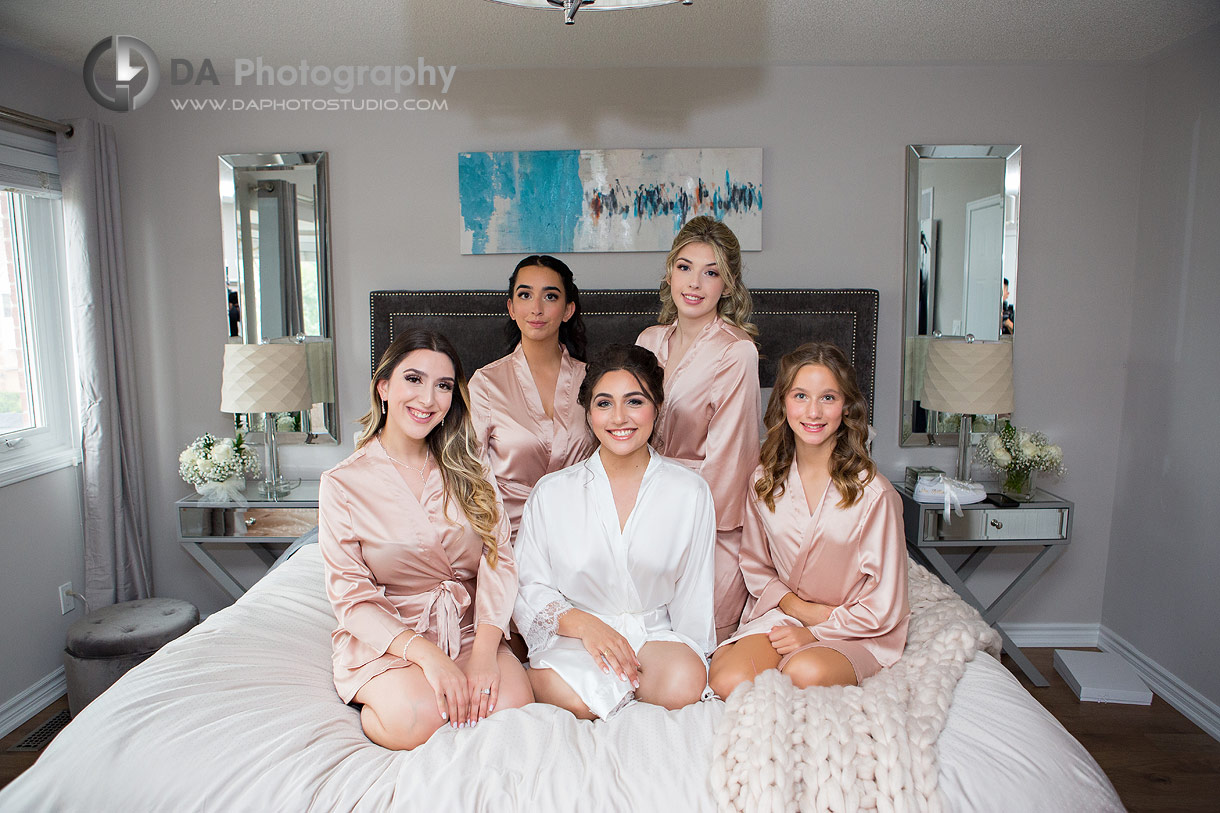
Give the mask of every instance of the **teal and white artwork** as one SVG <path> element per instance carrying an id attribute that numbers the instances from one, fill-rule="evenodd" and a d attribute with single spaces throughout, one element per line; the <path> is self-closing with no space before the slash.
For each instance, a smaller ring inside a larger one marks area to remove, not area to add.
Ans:
<path id="1" fill-rule="evenodd" d="M 462 254 L 668 251 L 677 232 L 692 217 L 707 214 L 725 222 L 736 234 L 744 251 L 762 249 L 762 148 L 681 148 L 649 149 L 571 150 L 460 153 L 458 165 Z"/>

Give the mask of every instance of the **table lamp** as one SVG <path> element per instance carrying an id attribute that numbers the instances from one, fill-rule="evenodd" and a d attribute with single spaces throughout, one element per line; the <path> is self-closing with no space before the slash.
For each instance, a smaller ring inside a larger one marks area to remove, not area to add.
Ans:
<path id="1" fill-rule="evenodd" d="M 225 344 L 220 410 L 233 413 L 264 413 L 266 464 L 260 493 L 271 499 L 287 496 L 293 486 L 283 479 L 279 471 L 275 434 L 275 419 L 268 413 L 305 411 L 312 405 L 306 348 L 299 344 Z"/>
<path id="2" fill-rule="evenodd" d="M 957 479 L 969 480 L 970 435 L 973 415 L 1009 414 L 1013 411 L 1012 345 L 1010 341 L 985 342 L 969 336 L 936 338 L 928 342 L 920 401 L 924 407 L 946 413 L 959 413 L 961 417 L 959 429 Z"/>

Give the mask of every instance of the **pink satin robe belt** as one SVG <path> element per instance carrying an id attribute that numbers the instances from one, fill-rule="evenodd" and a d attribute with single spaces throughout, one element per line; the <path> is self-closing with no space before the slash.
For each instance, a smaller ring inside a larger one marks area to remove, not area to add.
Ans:
<path id="1" fill-rule="evenodd" d="M 586 425 L 584 409 L 576 402 L 585 371 L 585 363 L 571 358 L 564 348 L 553 403 L 553 418 L 547 417 L 522 347 L 519 343 L 512 353 L 476 371 L 469 382 L 473 421 L 488 465 L 496 479 L 514 536 L 518 528 L 524 504 L 536 482 L 544 475 L 581 462 L 591 454 L 597 443 Z"/>
<path id="2" fill-rule="evenodd" d="M 766 634 L 774 626 L 784 623 L 801 624 L 778 609 L 779 601 L 790 591 L 803 600 L 835 607 L 827 621 L 809 628 L 819 641 L 858 641 L 884 667 L 897 662 L 905 647 L 909 615 L 907 595 L 907 560 L 900 498 L 887 479 L 879 474 L 865 487 L 858 501 L 848 509 L 838 506 L 841 496 L 832 481 L 811 514 L 807 503 L 795 460 L 790 467 L 784 492 L 776 501 L 774 512 L 752 497 L 741 548 L 741 568 L 752 598 L 733 641 L 749 634 Z M 750 483 L 763 473 L 760 466 Z"/>
<path id="3" fill-rule="evenodd" d="M 718 628 L 737 625 L 747 594 L 737 565 L 741 529 L 744 524 L 750 477 L 759 460 L 761 403 L 757 349 L 749 334 L 719 318 L 706 325 L 674 369 L 668 364 L 670 345 L 677 324 L 653 326 L 642 331 L 636 342 L 654 353 L 665 370 L 665 395 L 654 447 L 664 455 L 679 461 L 701 475 L 710 486 L 715 506 L 717 525 L 716 577 L 716 621 Z"/>
<path id="4" fill-rule="evenodd" d="M 446 517 L 442 477 L 434 462 L 429 466 L 422 500 L 417 500 L 404 479 L 409 476 L 390 461 L 380 443 L 375 439 L 323 474 L 319 494 L 319 544 L 325 564 L 325 584 L 338 624 L 332 635 L 334 680 L 338 693 L 347 703 L 369 679 L 391 668 L 407 666 L 409 662 L 386 652 L 394 638 L 406 630 L 418 632 L 453 657 L 472 643 L 477 625 L 490 624 L 507 632 L 517 588 L 517 575 L 509 541 L 509 526 L 502 512 L 497 532 L 498 562 L 494 568 L 487 563 L 483 543 L 455 500 L 450 500 Z"/>

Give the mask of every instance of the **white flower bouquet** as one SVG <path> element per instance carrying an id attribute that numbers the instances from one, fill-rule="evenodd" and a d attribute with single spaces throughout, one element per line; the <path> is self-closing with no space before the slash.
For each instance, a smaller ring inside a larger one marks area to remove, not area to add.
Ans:
<path id="1" fill-rule="evenodd" d="M 259 472 L 258 456 L 244 442 L 244 437 L 239 433 L 236 438 L 217 439 L 208 432 L 194 441 L 179 456 L 179 473 L 186 482 L 195 486 L 197 491 L 208 500 L 245 501 L 241 494 L 244 489 L 246 473 L 257 476 Z"/>
<path id="2" fill-rule="evenodd" d="M 1034 491 L 1034 474 L 1041 471 L 1058 477 L 1066 473 L 1062 450 L 1058 445 L 1052 444 L 1044 433 L 1014 428 L 1007 420 L 1003 427 L 997 432 L 986 435 L 975 449 L 975 461 L 1004 476 L 1002 491 L 1017 498 L 1031 499 Z"/>

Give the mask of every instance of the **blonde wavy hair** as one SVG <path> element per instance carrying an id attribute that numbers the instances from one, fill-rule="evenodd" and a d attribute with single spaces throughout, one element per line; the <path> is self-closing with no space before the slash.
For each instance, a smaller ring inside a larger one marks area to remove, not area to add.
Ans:
<path id="1" fill-rule="evenodd" d="M 691 243 L 703 243 L 711 248 L 716 258 L 718 271 L 724 283 L 724 291 L 717 305 L 718 316 L 753 336 L 758 336 L 758 329 L 750 320 L 753 308 L 750 294 L 742 279 L 741 251 L 738 239 L 729 227 L 710 216 L 702 215 L 689 220 L 675 237 L 665 263 L 666 272 L 659 289 L 662 306 L 658 318 L 659 324 L 672 324 L 678 316 L 670 287 L 670 275 L 682 250 Z"/>
<path id="2" fill-rule="evenodd" d="M 480 461 L 477 438 L 470 414 L 468 388 L 458 354 L 447 338 L 436 331 L 415 328 L 408 330 L 392 342 L 379 362 L 370 385 L 371 409 L 358 422 L 364 427 L 356 443 L 358 450 L 380 435 L 387 419 L 378 390 L 379 382 L 388 380 L 404 358 L 415 350 L 425 349 L 445 354 L 453 364 L 456 383 L 450 408 L 443 421 L 430 432 L 426 439 L 429 450 L 439 463 L 444 485 L 444 510 L 447 517 L 451 497 L 456 501 L 482 540 L 487 561 L 494 567 L 498 560 L 496 529 L 500 516 L 495 493 L 487 478 L 487 473 Z"/>
<path id="3" fill-rule="evenodd" d="M 842 497 L 838 505 L 844 509 L 858 502 L 864 488 L 876 476 L 876 468 L 867 451 L 867 403 L 857 384 L 855 371 L 844 353 L 835 345 L 824 343 L 808 343 L 785 355 L 780 362 L 775 384 L 764 417 L 766 436 L 761 449 L 762 476 L 754 483 L 755 492 L 771 511 L 775 511 L 775 501 L 786 491 L 786 480 L 795 455 L 796 443 L 793 431 L 787 422 L 785 402 L 798 372 L 807 365 L 822 365 L 832 373 L 843 399 L 842 421 L 837 433 L 830 461 L 831 479 Z"/>

